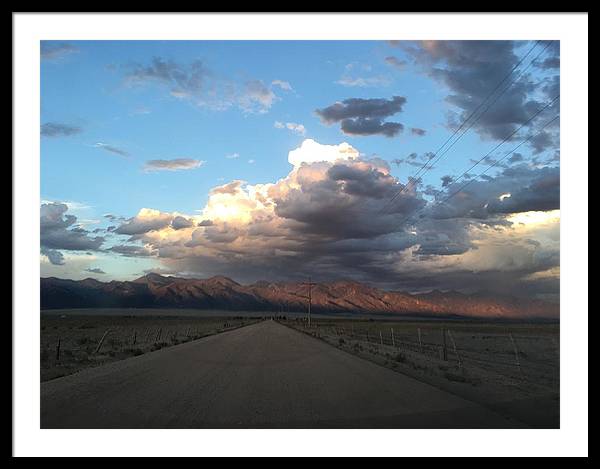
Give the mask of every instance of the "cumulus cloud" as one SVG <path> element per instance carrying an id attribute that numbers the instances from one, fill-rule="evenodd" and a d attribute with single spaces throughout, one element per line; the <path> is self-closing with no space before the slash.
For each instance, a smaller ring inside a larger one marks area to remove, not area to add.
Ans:
<path id="1" fill-rule="evenodd" d="M 40 133 L 42 137 L 51 137 L 70 136 L 78 134 L 82 132 L 81 127 L 61 123 L 53 122 L 48 122 L 41 125 Z"/>
<path id="2" fill-rule="evenodd" d="M 40 208 L 40 244 L 41 252 L 53 265 L 62 265 L 66 262 L 61 251 L 65 250 L 70 251 L 92 251 L 100 249 L 105 239 L 103 236 L 93 236 L 93 233 L 77 225 L 77 217 L 66 212 L 70 209 L 65 203 L 52 202 L 48 203 L 43 203 Z"/>
<path id="3" fill-rule="evenodd" d="M 390 99 L 372 98 L 373 99 L 352 98 L 337 102 L 332 105 L 315 111 L 323 123 L 329 125 L 340 122 L 342 132 L 351 135 L 359 135 L 363 136 L 380 134 L 389 137 L 393 137 L 403 130 L 404 126 L 400 123 L 392 122 L 384 122 L 384 119 L 402 111 L 406 98 L 399 96 L 394 96 Z"/>
<path id="4" fill-rule="evenodd" d="M 167 160 L 161 159 L 147 161 L 144 167 L 145 172 L 161 171 L 177 171 L 194 169 L 203 165 L 205 161 L 187 158 L 179 158 L 175 159 L 171 159 Z"/>
<path id="5" fill-rule="evenodd" d="M 100 142 L 99 142 L 94 145 L 97 148 L 99 148 L 114 154 L 125 157 L 129 156 L 129 153 L 122 149 L 112 145 Z"/>
<path id="6" fill-rule="evenodd" d="M 127 235 L 137 235 L 163 228 L 169 225 L 173 219 L 173 215 L 160 212 L 161 211 L 146 208 L 142 208 L 135 217 L 129 219 L 115 230 L 115 233 Z"/>
<path id="7" fill-rule="evenodd" d="M 309 273 L 318 272 L 319 280 L 346 278 L 373 283 L 385 288 L 415 290 L 430 288 L 485 289 L 505 293 L 522 285 L 520 292 L 529 295 L 553 295 L 557 283 L 537 272 L 554 272 L 559 264 L 559 216 L 558 169 L 534 168 L 526 164 L 514 166 L 484 180 L 475 180 L 465 193 L 442 204 L 442 200 L 459 186 L 448 175 L 444 187 L 435 191 L 420 191 L 418 185 L 405 185 L 402 170 L 399 178 L 392 175 L 388 163 L 378 158 L 367 158 L 349 144 L 323 145 L 311 140 L 306 140 L 288 154 L 291 172 L 276 182 L 256 184 L 235 180 L 213 188 L 204 207 L 194 216 L 144 209 L 117 229 L 120 233 L 130 236 L 129 240 L 108 249 L 123 256 L 157 258 L 164 269 L 189 276 L 230 275 L 240 281 L 301 279 Z M 413 154 L 411 160 L 427 159 L 427 154 Z M 400 191 L 393 203 L 388 202 Z"/>
<path id="8" fill-rule="evenodd" d="M 338 145 L 324 145 L 319 143 L 312 139 L 307 139 L 302 142 L 300 147 L 289 152 L 288 157 L 288 162 L 295 167 L 299 167 L 303 164 L 309 164 L 317 162 L 335 162 L 339 160 L 350 160 L 360 158 L 360 152 L 346 142 Z"/>

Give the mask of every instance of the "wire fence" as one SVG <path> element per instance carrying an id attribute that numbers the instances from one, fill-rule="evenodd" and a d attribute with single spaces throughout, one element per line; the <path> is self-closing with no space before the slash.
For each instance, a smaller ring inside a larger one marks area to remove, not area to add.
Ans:
<path id="1" fill-rule="evenodd" d="M 551 387 L 556 386 L 559 380 L 559 344 L 556 338 L 551 335 L 519 335 L 508 330 L 504 332 L 486 333 L 470 331 L 457 331 L 447 327 L 435 328 L 421 328 L 417 327 L 412 330 L 391 328 L 321 325 L 317 323 L 310 328 L 305 324 L 296 325 L 296 327 L 316 337 L 337 345 L 345 345 L 376 354 L 405 354 L 461 369 L 477 367 L 525 380 L 542 382 Z"/>

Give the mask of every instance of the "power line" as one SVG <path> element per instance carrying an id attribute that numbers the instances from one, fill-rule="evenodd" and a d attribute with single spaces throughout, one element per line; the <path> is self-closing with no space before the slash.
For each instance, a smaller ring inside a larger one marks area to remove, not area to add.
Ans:
<path id="1" fill-rule="evenodd" d="M 543 48 L 529 64 L 526 68 L 521 71 L 517 77 L 508 84 L 494 99 L 456 139 L 441 153 L 442 150 L 485 104 L 508 79 L 539 44 L 539 39 L 528 51 L 486 97 L 470 114 L 454 132 L 446 140 L 436 151 L 430 159 L 424 163 L 424 164 L 404 187 L 393 196 L 379 212 L 380 213 L 384 212 L 393 201 L 410 187 L 412 183 L 416 184 L 420 177 L 422 172 L 427 173 L 474 125 L 498 100 L 532 65 L 547 49 L 551 45 L 551 41 Z M 435 157 L 435 161 L 431 162 Z"/>
<path id="2" fill-rule="evenodd" d="M 481 158 L 475 162 L 472 166 L 456 178 L 453 178 L 448 184 L 456 182 L 461 179 L 473 169 L 477 166 L 488 157 L 496 150 L 505 143 L 510 140 L 513 136 L 519 132 L 536 117 L 544 111 L 550 107 L 560 98 L 560 93 L 548 103 L 531 116 L 530 118 L 508 136 L 504 139 L 491 150 Z"/>
<path id="3" fill-rule="evenodd" d="M 530 140 L 535 136 L 541 134 L 542 131 L 560 117 L 560 113 L 553 118 L 544 124 L 540 130 L 535 134 L 531 135 L 505 154 L 502 158 L 496 160 L 491 164 L 474 179 L 481 177 L 488 171 L 500 163 L 513 153 L 519 148 Z M 475 180 L 471 179 L 463 185 L 456 191 L 452 193 L 440 203 L 445 203 L 457 194 L 461 192 L 469 185 Z"/>
<path id="4" fill-rule="evenodd" d="M 475 177 L 468 181 L 457 190 L 449 195 L 440 202 L 438 202 L 434 205 L 439 205 L 445 203 L 463 190 L 477 179 L 485 174 L 490 170 L 516 151 L 516 150 L 536 136 L 542 133 L 546 128 L 560 117 L 560 114 L 559 114 L 547 122 L 534 134 L 532 134 L 522 141 L 515 147 L 510 150 L 500 159 L 496 160 L 483 171 Z M 395 229 L 408 220 L 424 210 L 427 206 L 426 205 L 412 214 L 403 218 L 395 227 Z M 537 115 L 554 103 L 559 96 L 559 95 L 547 105 L 535 114 Z M 476 164 L 474 164 L 472 168 L 485 159 L 483 156 Z M 460 177 L 464 176 L 467 172 L 464 172 Z M 502 142 L 503 143 L 508 140 L 509 137 Z M 514 131 L 512 135 L 514 135 Z"/>
<path id="5" fill-rule="evenodd" d="M 317 283 L 312 282 L 311 277 L 309 277 L 307 282 L 302 283 L 303 286 L 307 286 L 308 288 L 308 309 L 307 313 L 308 325 L 309 329 L 311 326 L 311 316 L 312 294 L 312 287 L 317 285 Z"/>
<path id="6" fill-rule="evenodd" d="M 477 117 L 458 137 L 454 142 L 452 142 L 431 164 L 431 159 L 426 162 L 424 168 L 426 168 L 424 174 L 431 170 L 434 166 L 476 123 L 498 100 L 513 84 L 517 82 L 545 51 L 551 44 L 549 41 L 548 43 L 536 56 L 503 91 L 496 96 L 492 102 L 488 104 L 486 108 Z"/>
<path id="7" fill-rule="evenodd" d="M 462 123 L 444 142 L 436 151 L 433 155 L 431 159 L 424 164 L 411 179 L 411 181 L 416 180 L 419 176 L 422 170 L 428 165 L 430 160 L 436 156 L 452 139 L 476 113 L 485 103 L 515 71 L 518 67 L 538 45 L 541 41 L 537 40 L 529 50 L 517 63 L 511 70 L 496 86 L 486 97 L 470 114 Z M 399 192 L 394 195 L 388 204 L 394 201 L 396 197 L 400 195 L 409 185 L 410 182 L 402 188 Z M 507 89 L 515 82 L 513 80 Z M 385 207 L 380 211 L 384 211 Z M 481 117 L 482 113 L 479 117 Z"/>

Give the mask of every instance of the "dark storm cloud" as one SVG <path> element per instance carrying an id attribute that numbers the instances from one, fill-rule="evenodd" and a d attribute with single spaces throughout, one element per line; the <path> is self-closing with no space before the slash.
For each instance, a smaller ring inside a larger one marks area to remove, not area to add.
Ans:
<path id="1" fill-rule="evenodd" d="M 62 253 L 59 251 L 48 249 L 42 246 L 41 249 L 41 253 L 46 256 L 51 264 L 56 265 L 64 265 L 65 263 L 64 257 Z"/>
<path id="2" fill-rule="evenodd" d="M 194 225 L 193 221 L 189 219 L 182 216 L 176 216 L 172 219 L 171 223 L 171 227 L 176 230 L 192 227 Z"/>
<path id="3" fill-rule="evenodd" d="M 511 164 L 523 161 L 524 159 L 523 155 L 520 153 L 514 152 L 509 159 L 509 161 Z"/>
<path id="4" fill-rule="evenodd" d="M 535 62 L 535 66 L 536 66 L 543 69 L 559 69 L 560 67 L 560 58 L 558 57 L 548 57 L 539 62 Z"/>
<path id="5" fill-rule="evenodd" d="M 276 204 L 275 212 L 279 217 L 300 223 L 289 225 L 290 229 L 298 233 L 300 238 L 306 234 L 312 234 L 332 239 L 359 238 L 370 238 L 394 231 L 400 219 L 423 207 L 426 201 L 417 197 L 411 190 L 397 196 L 393 205 L 389 206 L 387 216 L 374 216 L 404 186 L 397 183 L 396 179 L 376 166 L 365 166 L 359 163 L 339 163 L 333 165 L 327 170 L 325 179 L 316 181 L 305 181 L 300 188 L 292 188 L 285 193 L 285 197 L 278 197 L 274 200 Z M 301 178 L 303 170 L 309 172 L 310 168 L 302 167 L 299 171 Z"/>
<path id="6" fill-rule="evenodd" d="M 542 131 L 533 136 L 529 141 L 530 146 L 533 148 L 534 154 L 539 154 L 545 151 L 549 148 L 555 148 L 556 146 L 555 140 L 556 136 L 552 133 L 547 131 Z"/>
<path id="7" fill-rule="evenodd" d="M 404 127 L 401 123 L 388 122 L 384 122 L 380 119 L 372 118 L 356 118 L 354 119 L 345 119 L 341 121 L 341 129 L 345 134 L 349 135 L 366 136 L 379 134 L 388 137 L 393 137 L 402 132 Z"/>
<path id="8" fill-rule="evenodd" d="M 82 228 L 75 225 L 77 218 L 73 215 L 67 214 L 68 208 L 67 204 L 55 203 L 47 203 L 40 206 L 40 242 L 42 254 L 46 255 L 51 263 L 58 265 L 64 264 L 64 258 L 62 254 L 59 250 L 70 250 L 79 251 L 98 250 L 106 239 L 101 236 L 91 236 L 92 233 Z"/>
<path id="9" fill-rule="evenodd" d="M 296 165 L 288 176 L 266 186 L 252 186 L 237 180 L 211 191 L 206 209 L 213 221 L 178 230 L 150 231 L 134 236 L 144 247 L 126 243 L 111 250 L 130 256 L 157 256 L 164 267 L 191 276 L 229 275 L 241 282 L 251 282 L 261 279 L 276 281 L 299 279 L 318 272 L 319 280 L 337 280 L 347 278 L 397 290 L 422 290 L 427 288 L 489 290 L 498 292 L 523 285 L 522 293 L 550 295 L 556 293 L 556 282 L 547 279 L 553 275 L 530 276 L 558 266 L 558 224 L 551 224 L 539 233 L 529 230 L 520 230 L 506 215 L 519 211 L 548 210 L 558 207 L 558 169 L 541 169 L 524 164 L 503 169 L 500 174 L 476 180 L 460 195 L 443 204 L 427 206 L 427 200 L 440 201 L 461 185 L 447 175 L 445 187 L 410 185 L 403 194 L 404 185 L 389 173 L 389 164 L 379 158 L 358 157 Z M 219 218 L 218 205 L 239 209 L 243 216 Z M 407 155 L 406 161 L 419 163 L 431 161 L 431 153 Z M 463 280 L 455 282 L 453 273 Z"/>
<path id="10" fill-rule="evenodd" d="M 384 119 L 402 111 L 406 98 L 399 96 L 394 96 L 390 99 L 374 98 L 369 99 L 351 98 L 324 108 L 315 111 L 323 123 L 329 125 L 340 122 L 342 131 L 349 135 L 359 135 L 363 136 L 380 134 L 388 137 L 392 137 L 403 131 L 404 125 L 394 122 L 384 122 Z"/>
<path id="11" fill-rule="evenodd" d="M 71 125 L 53 122 L 48 122 L 41 125 L 40 132 L 41 136 L 48 137 L 73 136 L 82 132 L 82 130 L 80 127 Z"/>
<path id="12" fill-rule="evenodd" d="M 380 199 L 390 194 L 389 188 L 393 183 L 393 178 L 389 175 L 374 169 L 367 170 L 359 169 L 353 166 L 344 164 L 335 164 L 326 172 L 330 180 L 342 182 L 341 191 L 351 195 L 368 197 Z"/>
<path id="13" fill-rule="evenodd" d="M 153 251 L 143 246 L 131 245 L 127 245 L 123 244 L 110 247 L 108 250 L 122 255 L 126 257 L 150 257 L 154 255 Z"/>
<path id="14" fill-rule="evenodd" d="M 158 230 L 167 226 L 172 222 L 173 216 L 167 213 L 157 213 L 147 216 L 141 216 L 139 215 L 130 219 L 114 230 L 115 233 L 120 234 L 133 236 L 146 233 L 150 231 Z"/>
<path id="15" fill-rule="evenodd" d="M 497 176 L 489 176 L 480 181 L 474 180 L 464 187 L 465 181 L 458 181 L 445 185 L 446 191 L 440 194 L 438 200 L 444 201 L 448 196 L 454 194 L 448 201 L 428 207 L 428 213 L 434 218 L 452 218 L 469 216 L 477 218 L 486 219 L 495 215 L 533 211 L 544 211 L 560 209 L 560 168 L 547 167 L 538 169 L 532 169 L 525 165 L 507 168 Z"/>
<path id="16" fill-rule="evenodd" d="M 533 46 L 533 42 L 529 42 L 517 52 L 516 48 L 524 44 L 513 41 L 424 41 L 416 43 L 410 42 L 394 43 L 398 47 L 402 47 L 425 73 L 435 80 L 444 84 L 451 91 L 446 100 L 459 109 L 458 114 L 449 114 L 448 125 L 453 129 L 466 119 L 488 96 L 499 82 L 508 75 L 524 54 Z M 474 128 L 482 137 L 500 140 L 506 138 L 520 125 L 525 123 L 535 112 L 543 107 L 547 102 L 536 97 L 536 93 L 548 78 L 533 78 L 530 69 L 526 73 L 522 74 L 492 106 L 486 106 L 494 100 L 489 100 L 483 109 L 488 109 L 475 123 Z M 519 70 L 523 70 L 548 42 L 543 40 L 524 62 Z M 540 59 L 550 57 L 554 60 L 555 45 L 546 50 Z M 516 79 L 520 72 L 515 72 L 509 79 Z M 529 127 L 535 129 L 537 125 L 535 120 Z M 558 74 L 551 79 L 558 83 Z M 545 115 L 553 116 L 551 112 Z"/>
<path id="17" fill-rule="evenodd" d="M 316 112 L 323 122 L 327 124 L 332 124 L 350 118 L 385 118 L 402 111 L 402 107 L 406 102 L 406 98 L 399 96 L 394 96 L 391 100 L 376 98 L 371 99 L 353 98 L 347 99 L 322 109 L 317 109 Z"/>
<path id="18" fill-rule="evenodd" d="M 500 200 L 493 200 L 488 206 L 489 213 L 512 213 L 532 211 L 546 211 L 560 209 L 560 173 L 557 167 L 556 169 L 541 170 L 540 173 L 533 178 L 530 183 L 511 192 L 511 196 Z"/>

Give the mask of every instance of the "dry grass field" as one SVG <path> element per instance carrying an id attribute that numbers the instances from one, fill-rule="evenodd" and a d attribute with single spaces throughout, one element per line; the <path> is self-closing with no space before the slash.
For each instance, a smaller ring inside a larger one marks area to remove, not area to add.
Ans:
<path id="1" fill-rule="evenodd" d="M 255 322 L 259 318 L 234 316 L 194 315 L 189 312 L 151 310 L 142 314 L 128 310 L 64 311 L 55 310 L 41 313 L 41 342 L 40 359 L 41 381 L 45 381 L 74 373 L 85 368 L 96 366 L 134 356 L 229 330 Z"/>
<path id="2" fill-rule="evenodd" d="M 559 325 L 538 323 L 490 323 L 471 321 L 408 321 L 329 319 L 318 318 L 312 321 L 312 327 L 308 328 L 305 321 L 296 319 L 283 322 L 301 331 L 314 336 L 348 352 L 411 376 L 537 426 L 557 427 L 559 423 L 559 392 L 560 388 L 559 357 Z"/>

